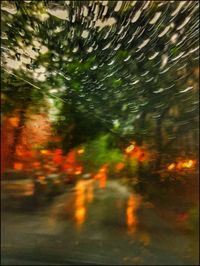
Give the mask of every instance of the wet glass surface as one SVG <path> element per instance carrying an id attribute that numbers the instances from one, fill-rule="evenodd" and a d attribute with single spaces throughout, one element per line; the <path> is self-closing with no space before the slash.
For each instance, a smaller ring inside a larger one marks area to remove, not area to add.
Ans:
<path id="1" fill-rule="evenodd" d="M 199 1 L 2 1 L 1 6 L 1 108 L 1 239 L 2 265 L 147 265 L 199 265 L 199 144 L 198 140 L 199 132 Z"/>
<path id="2" fill-rule="evenodd" d="M 97 181 L 91 180 L 85 180 L 83 181 L 78 181 L 75 187 L 70 191 L 57 198 L 47 207 L 29 212 L 18 206 L 16 211 L 12 213 L 4 213 L 2 227 L 3 253 L 6 258 L 15 256 L 16 261 L 21 259 L 33 261 L 37 258 L 36 262 L 38 261 L 55 263 L 76 262 L 89 263 L 99 265 L 115 264 L 120 265 L 187 265 L 197 263 L 198 257 L 198 244 L 194 240 L 196 236 L 188 230 L 184 225 L 184 216 L 182 206 L 175 204 L 167 208 L 155 205 L 150 202 L 145 201 L 139 194 L 132 192 L 125 186 L 116 181 L 108 181 L 105 190 L 100 189 Z M 187 215 L 188 208 L 184 208 L 184 213 Z"/>

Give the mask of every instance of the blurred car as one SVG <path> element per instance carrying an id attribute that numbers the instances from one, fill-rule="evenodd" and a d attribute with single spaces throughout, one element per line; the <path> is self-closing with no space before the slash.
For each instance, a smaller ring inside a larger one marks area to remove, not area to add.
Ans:
<path id="1" fill-rule="evenodd" d="M 49 174 L 51 175 L 47 175 L 46 179 L 48 186 L 50 190 L 50 195 L 55 195 L 59 194 L 63 192 L 65 187 L 63 180 L 62 175 L 58 174 Z"/>
<path id="2" fill-rule="evenodd" d="M 65 185 L 66 184 L 74 184 L 76 181 L 76 177 L 74 175 L 66 174 L 62 174 L 61 177 Z"/>
<path id="3" fill-rule="evenodd" d="M 33 175 L 31 171 L 8 170 L 7 170 L 3 173 L 1 181 L 1 192 L 7 197 L 11 197 L 13 198 L 26 196 L 30 196 L 34 194 L 34 188 Z"/>
<path id="4" fill-rule="evenodd" d="M 47 175 L 40 172 L 38 173 L 36 173 L 34 181 L 35 193 L 36 196 L 41 194 L 44 196 L 50 196 L 59 194 L 63 192 L 65 188 L 65 184 L 62 175 L 58 174 L 49 174 Z"/>
<path id="5" fill-rule="evenodd" d="M 44 195 L 42 196 L 47 196 L 49 194 L 49 190 L 47 182 L 46 177 L 44 174 L 40 172 L 36 172 L 34 176 L 34 194 L 36 197 L 39 196 Z"/>

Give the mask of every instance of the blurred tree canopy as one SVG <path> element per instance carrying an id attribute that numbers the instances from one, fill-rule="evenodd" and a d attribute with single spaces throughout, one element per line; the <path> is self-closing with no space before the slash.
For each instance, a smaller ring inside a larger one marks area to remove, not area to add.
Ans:
<path id="1" fill-rule="evenodd" d="M 93 1 L 4 1 L 2 5 L 2 63 L 4 68 L 38 86 L 43 94 L 53 98 L 58 110 L 57 117 L 55 121 L 55 130 L 63 139 L 64 151 L 95 138 L 101 133 L 112 132 L 116 138 L 123 138 L 125 143 L 134 138 L 140 144 L 146 143 L 157 155 L 155 167 L 159 169 L 163 161 L 171 161 L 171 155 L 194 155 L 198 148 L 198 86 L 199 82 L 198 67 L 198 53 L 199 5 L 198 1 L 191 1 L 187 3 L 179 1 Z M 22 81 L 10 81 L 13 85 L 6 89 L 4 72 L 3 76 L 4 96 L 10 99 L 10 103 L 17 106 L 21 99 L 15 101 L 12 92 L 18 90 L 16 84 Z M 32 87 L 23 92 L 18 91 L 17 95 L 25 95 L 22 101 L 35 104 L 39 98 Z M 29 85 L 21 84 L 18 88 L 22 90 Z"/>

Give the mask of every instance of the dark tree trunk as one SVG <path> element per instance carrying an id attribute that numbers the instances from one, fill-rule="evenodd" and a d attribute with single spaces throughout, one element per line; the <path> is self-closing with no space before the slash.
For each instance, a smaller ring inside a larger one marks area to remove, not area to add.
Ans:
<path id="1" fill-rule="evenodd" d="M 144 130 L 145 126 L 146 117 L 147 113 L 145 112 L 143 112 L 140 118 L 139 124 L 139 128 L 143 130 Z M 143 163 L 139 160 L 138 161 L 138 174 L 139 178 L 142 178 L 144 175 Z M 144 139 L 144 135 L 140 133 L 141 134 L 137 134 L 140 136 L 137 140 L 137 144 L 141 146 L 143 145 Z"/>
<path id="2" fill-rule="evenodd" d="M 19 125 L 15 128 L 13 136 L 13 143 L 11 147 L 10 154 L 10 158 L 12 158 L 11 163 L 13 167 L 14 165 L 14 164 L 16 157 L 16 153 L 17 145 L 20 143 L 22 132 L 23 129 L 26 121 L 26 115 L 25 117 L 26 111 L 26 109 L 24 108 L 20 110 L 19 115 Z"/>
<path id="3" fill-rule="evenodd" d="M 158 171 L 161 169 L 162 162 L 163 156 L 163 146 L 162 129 L 163 121 L 165 116 L 169 110 L 171 106 L 169 104 L 162 112 L 159 118 L 157 118 L 156 123 L 155 134 L 155 138 L 157 154 L 157 158 L 155 164 L 155 170 Z"/>
<path id="4" fill-rule="evenodd" d="M 156 124 L 156 144 L 157 154 L 157 158 L 155 164 L 155 170 L 160 170 L 162 161 L 162 119 L 157 119 Z"/>

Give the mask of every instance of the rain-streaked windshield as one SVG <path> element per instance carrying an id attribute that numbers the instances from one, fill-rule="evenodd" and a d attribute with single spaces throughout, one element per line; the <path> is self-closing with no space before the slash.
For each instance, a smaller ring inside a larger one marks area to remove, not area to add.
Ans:
<path id="1" fill-rule="evenodd" d="M 199 248 L 199 177 L 198 173 L 199 155 L 199 14 L 199 1 L 193 1 L 20 1 L 1 1 L 1 182 L 1 241 L 2 265 L 144 265 L 199 265 Z"/>

